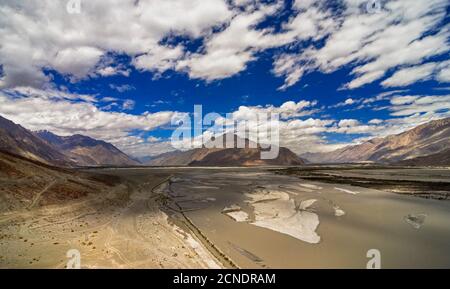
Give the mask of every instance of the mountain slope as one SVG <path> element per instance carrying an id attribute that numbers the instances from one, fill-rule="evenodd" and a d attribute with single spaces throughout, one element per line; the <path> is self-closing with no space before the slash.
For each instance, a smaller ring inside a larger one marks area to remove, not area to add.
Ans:
<path id="1" fill-rule="evenodd" d="M 443 163 L 450 164 L 450 162 L 438 158 L 440 154 L 445 156 L 445 152 L 449 150 L 450 146 L 450 118 L 446 118 L 429 122 L 397 135 L 393 135 L 383 138 L 376 138 L 359 145 L 350 146 L 330 152 L 325 153 L 307 154 L 301 155 L 310 161 L 317 163 L 335 163 L 358 162 L 397 163 L 415 159 L 414 163 L 420 166 L 422 161 L 428 163 L 434 160 L 439 161 L 441 166 Z"/>
<path id="2" fill-rule="evenodd" d="M 447 149 L 441 152 L 425 156 L 417 157 L 401 161 L 396 164 L 414 166 L 420 165 L 418 166 L 446 166 L 450 165 L 450 148 Z"/>
<path id="3" fill-rule="evenodd" d="M 12 211 L 19 209 L 36 207 L 44 205 L 60 203 L 65 201 L 79 198 L 91 194 L 98 193 L 102 191 L 109 191 L 111 187 L 119 182 L 119 178 L 92 173 L 88 173 L 54 167 L 20 156 L 5 152 L 0 151 L 0 212 Z"/>
<path id="4" fill-rule="evenodd" d="M 106 142 L 94 139 L 83 135 L 61 136 L 56 135 L 48 131 L 40 131 L 35 133 L 38 136 L 57 148 L 79 166 L 126 166 L 139 165 L 139 162 L 134 160 L 111 144 Z"/>
<path id="5" fill-rule="evenodd" d="M 241 139 L 234 135 L 234 144 L 235 148 L 205 148 L 207 147 L 198 148 L 186 151 L 177 151 L 165 153 L 154 158 L 147 163 L 146 164 L 154 166 L 251 166 L 274 165 L 300 165 L 304 164 L 304 161 L 291 151 L 288 149 L 283 147 L 279 148 L 279 154 L 277 158 L 273 159 L 260 159 L 262 148 L 258 145 L 254 144 L 251 146 L 251 142 L 247 139 Z M 244 148 L 236 148 L 239 141 L 246 145 Z M 228 136 L 223 138 L 225 141 Z"/>
<path id="6" fill-rule="evenodd" d="M 15 123 L 0 116 L 0 150 L 8 152 L 34 160 L 48 164 L 52 164 L 62 166 L 70 166 L 75 164 L 67 156 L 60 152 L 57 148 L 46 142 L 21 126 L 16 124 Z"/>
<path id="7" fill-rule="evenodd" d="M 34 133 L 19 125 L 7 119 L 0 116 L 0 151 L 8 152 L 20 156 L 47 164 L 63 167 L 88 166 L 118 166 L 139 165 L 139 163 L 131 158 L 111 144 L 103 141 L 96 140 L 86 136 L 78 135 L 63 137 L 58 136 L 48 131 L 42 131 Z"/>
<path id="8" fill-rule="evenodd" d="M 280 147 L 278 157 L 274 159 L 260 159 L 261 149 L 259 148 L 231 148 L 210 152 L 199 160 L 195 160 L 190 163 L 191 166 L 241 166 L 286 165 L 303 165 L 304 161 L 287 148 Z"/>

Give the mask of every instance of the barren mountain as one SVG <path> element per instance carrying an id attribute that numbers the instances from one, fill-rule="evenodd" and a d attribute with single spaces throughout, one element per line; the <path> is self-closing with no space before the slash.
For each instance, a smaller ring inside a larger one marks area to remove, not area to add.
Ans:
<path id="1" fill-rule="evenodd" d="M 446 154 L 450 148 L 450 118 L 445 118 L 420 125 L 415 128 L 396 135 L 392 135 L 384 138 L 376 138 L 359 145 L 350 146 L 330 152 L 322 153 L 304 154 L 303 157 L 314 163 L 340 163 L 363 162 L 390 163 L 399 163 L 421 165 L 437 165 L 450 164 L 449 159 Z"/>
<path id="2" fill-rule="evenodd" d="M 447 149 L 438 153 L 432 154 L 426 156 L 422 156 L 404 160 L 397 163 L 401 165 L 424 166 L 446 166 L 450 165 L 450 148 Z"/>
<path id="3" fill-rule="evenodd" d="M 210 145 L 186 151 L 179 151 L 169 152 L 156 157 L 146 164 L 154 166 L 252 166 L 275 165 L 303 165 L 304 161 L 287 148 L 280 147 L 278 157 L 274 159 L 261 159 L 261 151 L 264 151 L 260 146 L 253 143 L 247 139 L 242 139 L 236 136 L 231 135 L 234 139 L 234 148 L 215 148 Z M 237 148 L 238 141 L 245 145 L 241 148 Z M 226 140 L 230 135 L 226 135 L 222 140 L 225 145 Z"/>
<path id="4" fill-rule="evenodd" d="M 67 156 L 60 152 L 57 148 L 38 137 L 28 130 L 19 125 L 16 124 L 11 121 L 0 116 L 0 150 L 8 152 L 45 163 L 49 164 L 53 164 L 61 166 L 69 166 L 75 164 Z"/>
<path id="5" fill-rule="evenodd" d="M 44 163 L 63 167 L 86 166 L 117 166 L 138 165 L 139 163 L 131 158 L 111 144 L 103 141 L 93 139 L 89 137 L 81 135 L 77 135 L 62 137 L 47 131 L 42 131 L 34 133 L 19 125 L 11 121 L 0 116 L 0 150 L 24 157 Z"/>
<path id="6" fill-rule="evenodd" d="M 48 131 L 40 131 L 35 133 L 38 136 L 57 148 L 79 166 L 120 166 L 139 165 L 139 162 L 135 161 L 111 144 L 103 141 L 94 139 L 83 135 L 61 136 L 56 135 Z"/>

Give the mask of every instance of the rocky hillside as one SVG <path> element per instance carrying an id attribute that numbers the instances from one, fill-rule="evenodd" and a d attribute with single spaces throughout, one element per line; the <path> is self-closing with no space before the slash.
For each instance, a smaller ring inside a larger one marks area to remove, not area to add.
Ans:
<path id="1" fill-rule="evenodd" d="M 60 166 L 67 166 L 76 165 L 66 155 L 60 152 L 57 148 L 38 137 L 28 130 L 19 125 L 16 124 L 11 121 L 0 116 L 0 150 L 8 152 L 34 160 L 49 164 L 52 164 Z"/>
<path id="2" fill-rule="evenodd" d="M 111 144 L 103 141 L 98 140 L 85 136 L 79 134 L 70 136 L 58 136 L 48 131 L 41 131 L 34 133 L 38 136 L 57 148 L 79 166 L 128 166 L 139 165 L 139 162 L 134 160 Z"/>
<path id="3" fill-rule="evenodd" d="M 33 132 L 7 119 L 0 116 L 0 150 L 47 164 L 63 167 L 90 166 L 120 166 L 139 165 L 139 163 L 131 158 L 111 144 L 103 141 L 93 139 L 89 137 L 81 135 L 77 135 L 61 137 L 47 131 Z"/>
<path id="4" fill-rule="evenodd" d="M 54 167 L 20 156 L 5 152 L 0 151 L 0 212 L 12 211 L 18 209 L 38 207 L 44 205 L 60 203 L 68 200 L 77 199 L 92 193 L 93 194 L 109 190 L 119 182 L 119 178 L 91 173 L 87 173 Z"/>
<path id="5" fill-rule="evenodd" d="M 350 146 L 330 152 L 325 153 L 305 154 L 301 156 L 314 163 L 340 163 L 363 162 L 390 163 L 397 163 L 421 165 L 439 165 L 450 164 L 446 155 L 450 148 L 450 118 L 445 118 L 420 125 L 415 128 L 396 135 L 392 135 L 384 138 L 376 138 L 359 145 Z"/>

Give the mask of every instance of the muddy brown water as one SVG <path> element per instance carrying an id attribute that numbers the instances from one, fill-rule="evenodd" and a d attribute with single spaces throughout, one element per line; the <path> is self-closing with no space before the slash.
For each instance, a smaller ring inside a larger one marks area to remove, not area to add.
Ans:
<path id="1" fill-rule="evenodd" d="M 223 170 L 189 169 L 178 172 L 171 185 L 169 193 L 195 224 L 209 239 L 242 268 L 365 268 L 368 261 L 367 252 L 372 248 L 380 251 L 382 268 L 450 268 L 450 202 L 424 199 L 342 184 L 319 183 L 290 176 L 276 175 L 271 172 L 255 169 L 229 169 Z M 315 232 L 320 236 L 320 242 L 316 244 L 309 243 L 280 232 L 250 224 L 255 217 L 253 208 L 246 193 L 251 193 L 261 189 L 285 192 L 297 203 L 305 200 L 316 199 L 310 210 L 319 216 L 319 224 Z M 249 216 L 250 222 L 238 222 L 221 212 L 224 208 L 237 203 Z M 336 216 L 334 209 L 336 205 L 346 213 L 342 216 Z M 421 178 L 427 178 L 425 170 Z"/>

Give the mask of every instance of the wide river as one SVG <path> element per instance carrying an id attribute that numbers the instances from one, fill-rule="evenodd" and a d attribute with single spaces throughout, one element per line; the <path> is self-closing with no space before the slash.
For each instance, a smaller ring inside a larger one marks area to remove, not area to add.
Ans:
<path id="1" fill-rule="evenodd" d="M 270 171 L 259 169 L 195 169 L 174 170 L 175 174 L 166 192 L 198 229 L 219 249 L 241 268 L 366 268 L 368 262 L 376 259 L 381 268 L 450 268 L 450 201 L 441 201 L 391 193 L 349 185 L 306 181 L 293 176 L 278 175 Z"/>

